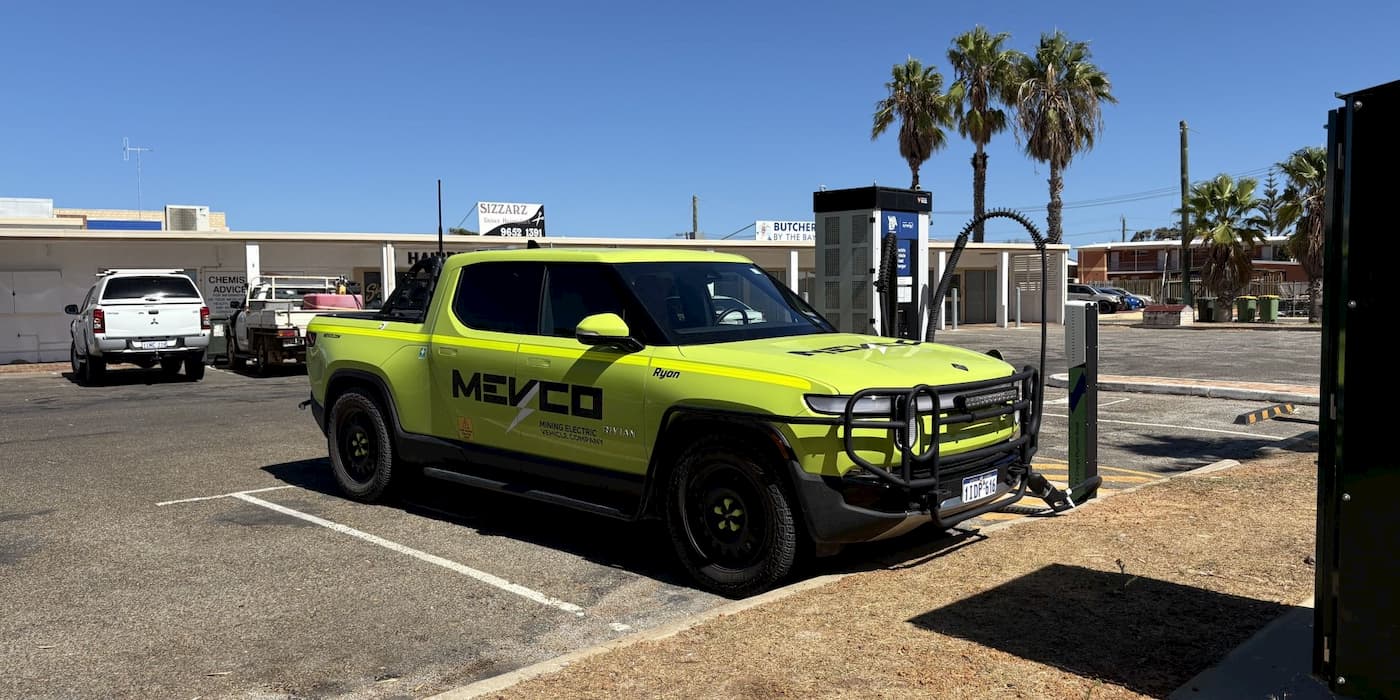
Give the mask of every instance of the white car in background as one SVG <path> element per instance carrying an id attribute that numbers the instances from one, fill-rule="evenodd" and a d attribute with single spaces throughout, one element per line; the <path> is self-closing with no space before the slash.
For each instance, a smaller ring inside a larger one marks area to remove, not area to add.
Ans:
<path id="1" fill-rule="evenodd" d="M 71 362 L 74 375 L 82 384 L 101 383 L 109 364 L 128 363 L 147 368 L 159 365 L 165 375 L 174 377 L 183 367 L 187 380 L 196 381 L 204 376 L 204 359 L 211 332 L 210 313 L 198 289 L 189 277 L 176 270 L 113 270 L 99 272 L 97 281 L 89 290 L 81 305 L 69 305 L 64 310 L 75 317 L 70 326 L 72 339 Z"/>

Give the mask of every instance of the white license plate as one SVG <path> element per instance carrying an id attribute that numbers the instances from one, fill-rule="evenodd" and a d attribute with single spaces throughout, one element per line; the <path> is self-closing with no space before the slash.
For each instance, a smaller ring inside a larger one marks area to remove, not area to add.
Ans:
<path id="1" fill-rule="evenodd" d="M 136 344 L 139 349 L 162 349 L 174 347 L 176 341 L 172 340 L 157 340 L 153 341 L 138 341 Z"/>
<path id="2" fill-rule="evenodd" d="M 996 495 L 999 475 L 995 470 L 990 472 L 962 478 L 962 502 L 968 503 Z"/>

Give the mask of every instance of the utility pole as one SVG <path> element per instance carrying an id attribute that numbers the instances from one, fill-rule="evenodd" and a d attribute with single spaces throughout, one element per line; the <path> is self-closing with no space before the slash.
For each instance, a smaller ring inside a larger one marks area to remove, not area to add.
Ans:
<path id="1" fill-rule="evenodd" d="M 1182 273 L 1182 302 L 1189 306 L 1195 305 L 1191 288 L 1191 255 L 1188 202 L 1189 190 L 1188 149 L 1187 122 L 1183 119 L 1180 123 L 1181 216 L 1181 261 L 1180 266 Z"/>
<path id="2" fill-rule="evenodd" d="M 698 239 L 698 198 L 696 195 L 692 195 L 692 227 L 689 238 L 694 239 Z"/>
<path id="3" fill-rule="evenodd" d="M 1124 215 L 1120 215 L 1121 231 L 1121 238 L 1120 242 L 1126 242 L 1126 219 Z"/>

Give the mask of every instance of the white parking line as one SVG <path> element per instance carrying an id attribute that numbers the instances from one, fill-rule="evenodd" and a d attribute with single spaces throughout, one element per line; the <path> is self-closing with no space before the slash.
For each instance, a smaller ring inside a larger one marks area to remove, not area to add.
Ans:
<path id="1" fill-rule="evenodd" d="M 577 605 L 556 599 L 493 575 L 438 556 L 417 550 L 341 524 L 254 497 L 245 492 L 228 494 L 234 498 L 321 526 L 386 548 L 447 569 L 536 602 L 581 616 L 585 614 L 583 608 Z"/>
<path id="2" fill-rule="evenodd" d="M 1279 441 L 1287 438 L 1247 432 L 1189 426 L 1104 419 L 1100 418 L 1097 422 L 1149 427 L 1166 428 L 1189 432 L 1206 432 L 1251 437 L 1264 440 Z M 1044 413 L 1046 417 L 1068 418 L 1067 415 Z"/>
<path id="3" fill-rule="evenodd" d="M 262 488 L 211 496 L 198 497 L 159 502 L 154 505 L 161 506 L 219 499 L 223 498 L 234 497 L 240 494 L 258 493 L 283 489 L 292 488 L 291 484 L 282 486 Z"/>
<path id="4" fill-rule="evenodd" d="M 1118 404 L 1129 401 L 1129 398 L 1122 398 L 1111 401 L 1098 404 L 1100 408 L 1104 407 Z"/>

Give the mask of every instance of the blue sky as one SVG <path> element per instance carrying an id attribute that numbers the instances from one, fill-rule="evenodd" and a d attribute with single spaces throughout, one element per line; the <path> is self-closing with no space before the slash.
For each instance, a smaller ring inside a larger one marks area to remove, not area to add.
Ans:
<path id="1" fill-rule="evenodd" d="M 993 3 L 876 2 L 850 3 L 463 2 L 15 3 L 7 7 L 0 87 L 0 196 L 52 197 L 57 206 L 135 208 L 135 164 L 121 159 L 122 136 L 154 150 L 144 156 L 143 203 L 209 204 L 238 230 L 435 231 L 435 179 L 444 179 L 446 224 L 455 226 L 478 200 L 544 202 L 552 235 L 669 237 L 690 227 L 690 195 L 700 196 L 700 228 L 716 238 L 759 219 L 810 219 L 811 192 L 819 187 L 910 184 L 893 135 L 870 142 L 870 116 L 893 64 L 912 54 L 946 72 L 949 39 L 979 23 L 1012 34 L 1012 45 L 1028 51 L 1042 31 L 1058 28 L 1091 44 L 1121 103 L 1106 108 L 1106 129 L 1095 150 L 1076 159 L 1066 174 L 1066 204 L 1171 187 L 1177 183 L 1178 120 L 1190 121 L 1192 179 L 1261 169 L 1301 146 L 1323 143 L 1326 111 L 1338 104 L 1332 94 L 1400 78 L 1400 53 L 1393 44 L 1400 3 L 1364 0 L 1355 2 Z M 968 218 L 971 202 L 970 145 L 955 134 L 922 170 L 923 186 L 934 193 L 934 237 L 950 237 Z M 1012 135 L 1004 133 L 990 145 L 989 205 L 1044 207 L 1047 170 L 1023 156 Z M 1175 198 L 1166 197 L 1065 211 L 1065 233 L 1070 244 L 1116 240 L 1120 214 L 1131 230 L 1169 224 Z M 1014 224 L 990 227 L 990 240 L 1020 238 Z"/>

